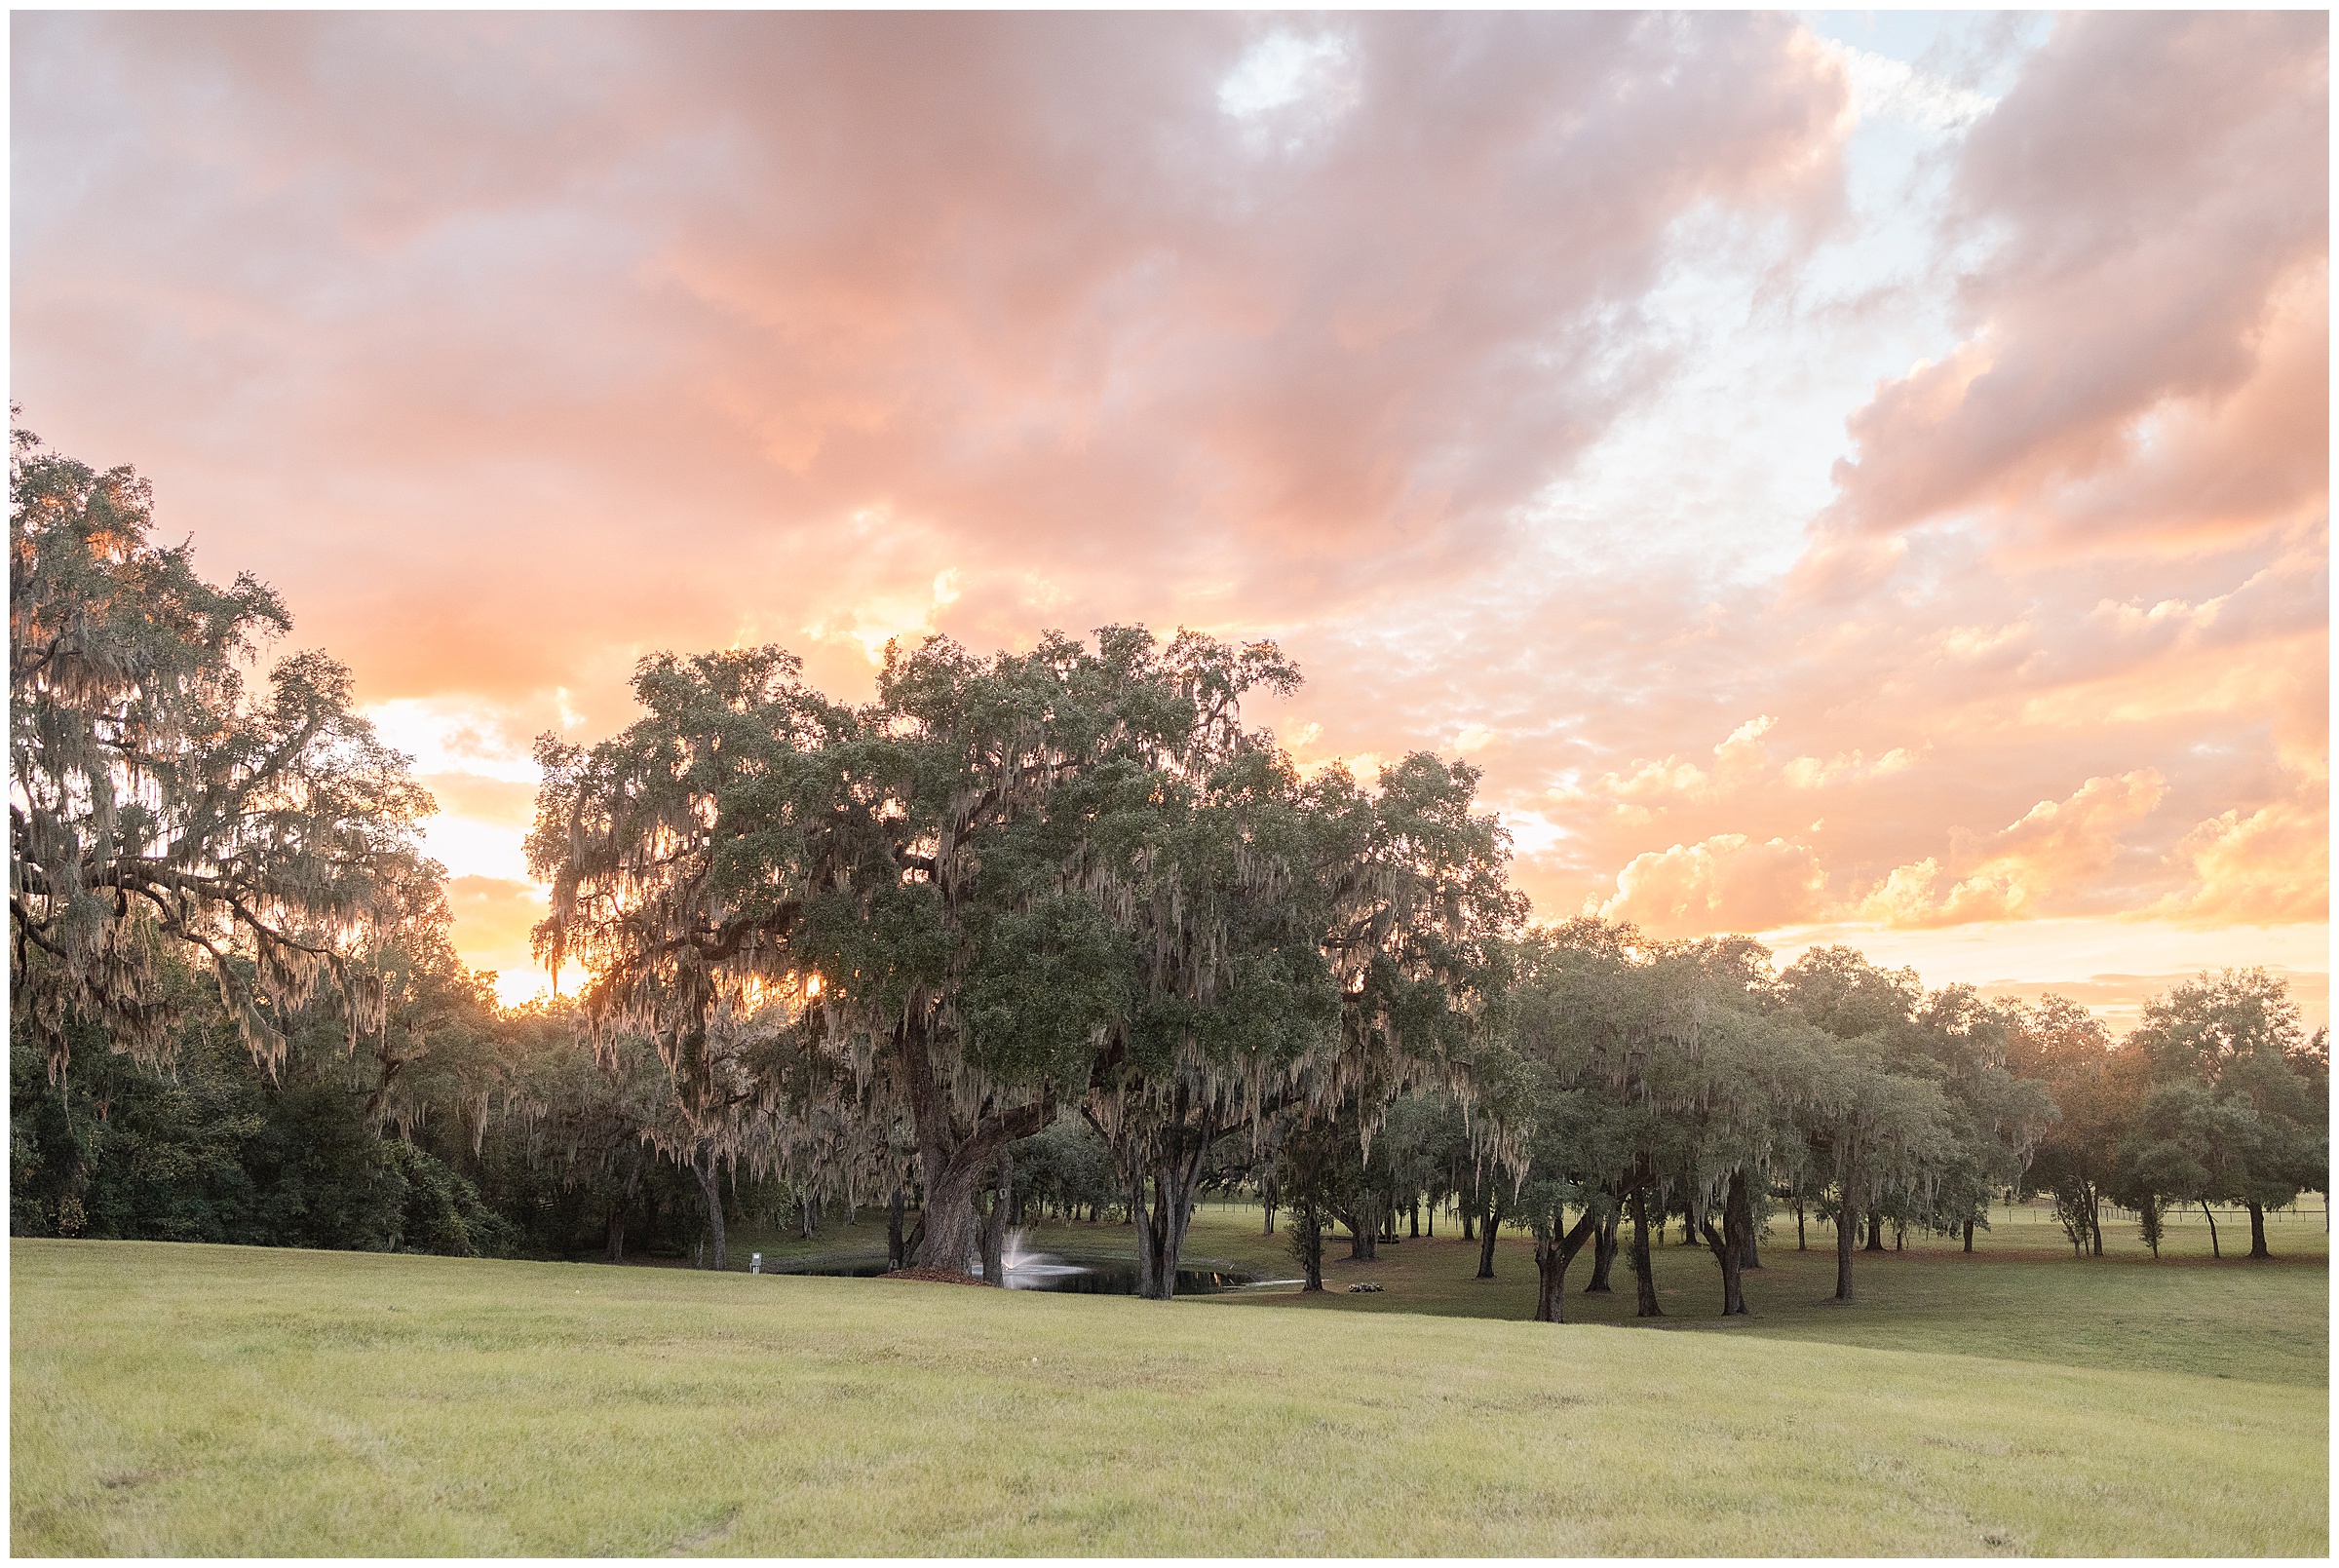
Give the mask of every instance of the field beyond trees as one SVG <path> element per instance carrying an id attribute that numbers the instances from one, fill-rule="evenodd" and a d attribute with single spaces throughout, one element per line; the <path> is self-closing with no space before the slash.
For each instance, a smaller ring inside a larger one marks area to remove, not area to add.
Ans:
<path id="1" fill-rule="evenodd" d="M 1546 1554 L 2322 1555 L 2327 1549 L 2327 1277 L 2320 1215 L 2295 1215 L 2277 1232 L 2277 1262 L 2057 1258 L 2054 1227 L 2015 1210 L 1970 1259 L 1938 1245 L 1862 1256 L 1862 1302 L 1825 1307 L 1827 1255 L 1772 1233 L 1745 1319 L 1714 1319 L 1714 1267 L 1703 1248 L 1658 1249 L 1668 1333 L 1596 1321 L 1555 1325 L 1444 1316 L 1535 1290 L 1528 1245 L 1503 1243 L 1493 1282 L 1472 1280 L 1476 1250 L 1452 1238 L 1403 1242 L 1370 1264 L 1327 1260 L 1328 1292 L 1306 1303 L 1283 1290 L 1170 1303 L 853 1280 L 136 1243 L 12 1242 L 12 1549 L 19 1554 Z M 1265 1259 L 1255 1209 L 1202 1209 L 1195 1251 Z M 1573 1282 L 1570 1317 L 1614 1314 Z M 1341 1283 L 1369 1277 L 1387 1290 L 1349 1296 Z"/>

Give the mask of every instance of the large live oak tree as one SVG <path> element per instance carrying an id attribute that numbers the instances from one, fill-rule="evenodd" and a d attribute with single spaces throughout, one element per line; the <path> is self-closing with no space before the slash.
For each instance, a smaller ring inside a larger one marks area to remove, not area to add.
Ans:
<path id="1" fill-rule="evenodd" d="M 381 960 L 403 927 L 441 911 L 441 869 L 418 855 L 415 826 L 433 803 L 355 708 L 350 672 L 318 652 L 293 653 L 269 668 L 256 693 L 248 682 L 263 645 L 292 624 L 279 597 L 248 573 L 221 589 L 195 572 L 191 546 L 153 543 L 150 487 L 127 467 L 100 474 L 15 431 L 11 452 L 10 890 L 13 1016 L 44 1044 L 54 1073 L 66 1066 L 68 1023 L 91 1023 L 113 1048 L 151 1061 L 166 1055 L 175 1015 L 162 955 L 175 946 L 206 968 L 253 1054 L 270 1066 L 282 1060 L 292 1020 L 319 999 L 336 1009 L 348 1047 L 382 1032 L 392 981 Z"/>
<path id="2" fill-rule="evenodd" d="M 824 1111 L 866 1128 L 898 1117 L 908 1127 L 926 1209 L 920 1262 L 970 1272 L 982 1252 L 978 1206 L 1004 1148 L 1077 1105 L 1113 1147 L 1139 1220 L 1140 1254 L 1151 1293 L 1168 1294 L 1203 1158 L 1219 1137 L 1303 1098 L 1322 1105 L 1469 1024 L 1490 941 L 1516 914 L 1493 820 L 1471 812 L 1475 773 L 1422 755 L 1388 770 L 1370 797 L 1338 770 L 1304 785 L 1270 740 L 1241 725 L 1243 694 L 1297 679 L 1272 644 L 1236 648 L 1187 632 L 1165 644 L 1139 628 L 1104 628 L 1093 648 L 1052 633 L 1030 652 L 978 658 L 940 638 L 888 656 L 874 703 L 848 709 L 802 686 L 794 659 L 776 648 L 644 662 L 634 683 L 647 716 L 590 749 L 547 740 L 531 863 L 553 886 L 553 911 L 537 935 L 547 961 L 584 963 L 588 1015 L 658 1040 L 695 1127 L 697 1165 L 737 1158 L 756 1128 Z"/>

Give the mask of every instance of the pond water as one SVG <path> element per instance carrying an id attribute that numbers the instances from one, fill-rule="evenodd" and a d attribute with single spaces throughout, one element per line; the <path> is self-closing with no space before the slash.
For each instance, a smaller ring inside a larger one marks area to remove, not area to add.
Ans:
<path id="1" fill-rule="evenodd" d="M 1008 1288 L 1078 1293 L 1135 1294 L 1138 1271 L 1133 1260 L 1065 1260 L 1049 1253 L 1023 1253 L 1018 1246 L 1011 1245 L 1005 1257 L 1005 1283 Z M 1176 1295 L 1208 1294 L 1271 1281 L 1238 1271 L 1196 1267 L 1177 1270 Z M 871 1278 L 890 1272 L 883 1260 L 819 1263 L 774 1271 L 834 1277 Z"/>

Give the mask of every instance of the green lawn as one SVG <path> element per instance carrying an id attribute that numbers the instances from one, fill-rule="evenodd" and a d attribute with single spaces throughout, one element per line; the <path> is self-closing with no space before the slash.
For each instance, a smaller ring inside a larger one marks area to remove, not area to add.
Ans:
<path id="1" fill-rule="evenodd" d="M 1386 1294 L 1155 1303 L 881 1281 L 121 1243 L 12 1243 L 12 1549 L 28 1554 L 1235 1553 L 1240 1554 L 2324 1554 L 2328 1544 L 2323 1269 L 2320 1263 L 2078 1263 L 2001 1228 L 1998 1250 L 1968 1261 L 1927 1249 L 1862 1259 L 1862 1303 L 1817 1306 L 1823 1254 L 1773 1244 L 1744 1326 L 1694 1322 L 1714 1306 L 1710 1262 L 1686 1247 L 1660 1254 L 1670 1331 L 1503 1321 L 1531 1303 L 1531 1261 L 1507 1248 L 1489 1284 L 1458 1243 L 1404 1242 L 1377 1265 L 1333 1264 L 1333 1282 L 1381 1279 Z M 1195 1251 L 1281 1264 L 1251 1210 L 1204 1210 Z M 2320 1247 L 2320 1217 L 2283 1226 L 2277 1251 Z M 1087 1250 L 1113 1250 L 1116 1227 L 1096 1226 Z M 1630 1311 L 1630 1293 L 1569 1303 Z"/>

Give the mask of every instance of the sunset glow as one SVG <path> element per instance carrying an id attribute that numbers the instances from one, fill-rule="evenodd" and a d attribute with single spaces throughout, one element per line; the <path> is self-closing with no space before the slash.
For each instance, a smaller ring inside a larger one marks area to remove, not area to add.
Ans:
<path id="1" fill-rule="evenodd" d="M 53 448 L 152 478 L 160 537 L 194 536 L 207 574 L 267 579 L 297 616 L 296 639 L 349 662 L 373 719 L 434 793 L 459 949 L 514 1003 L 546 990 L 527 937 L 545 904 L 524 863 L 539 732 L 595 741 L 629 721 L 628 671 L 644 652 L 782 643 L 836 697 L 863 699 L 887 642 L 940 632 L 982 650 L 1124 621 L 1282 641 L 1308 682 L 1255 709 L 1304 767 L 1435 750 L 1480 766 L 1539 919 L 1596 913 L 1668 937 L 1750 931 L 1787 958 L 1821 941 L 2026 997 L 2060 989 L 2125 1028 L 2140 999 L 2204 967 L 2279 967 L 2315 1025 L 2328 1017 L 2328 24 L 2322 14 L 2007 16 L 224 15 L 18 14 L 14 19 L 14 400 Z"/>

